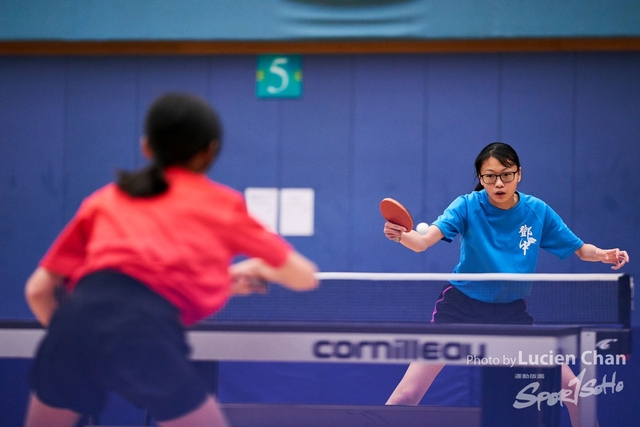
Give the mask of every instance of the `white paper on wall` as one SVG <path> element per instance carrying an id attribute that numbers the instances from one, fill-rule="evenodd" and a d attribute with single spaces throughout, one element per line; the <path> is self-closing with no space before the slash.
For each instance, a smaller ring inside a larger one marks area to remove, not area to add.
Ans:
<path id="1" fill-rule="evenodd" d="M 280 234 L 284 236 L 312 236 L 314 233 L 314 199 L 315 197 L 313 188 L 284 188 L 280 190 L 280 207 L 279 230 Z"/>
<path id="2" fill-rule="evenodd" d="M 245 199 L 249 213 L 271 231 L 277 232 L 278 212 L 278 194 L 279 192 L 277 188 L 260 188 L 250 187 L 245 189 Z"/>

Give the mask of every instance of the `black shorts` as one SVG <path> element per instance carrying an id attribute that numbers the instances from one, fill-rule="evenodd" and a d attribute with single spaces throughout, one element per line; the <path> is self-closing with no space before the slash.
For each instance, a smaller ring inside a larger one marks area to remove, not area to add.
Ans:
<path id="1" fill-rule="evenodd" d="M 454 286 L 449 284 L 444 287 L 435 305 L 432 317 L 432 322 L 437 323 L 499 324 L 516 324 L 533 325 L 533 318 L 526 312 L 526 302 L 522 299 L 507 303 L 488 303 L 471 298 L 459 290 Z"/>
<path id="2" fill-rule="evenodd" d="M 47 334 L 39 347 L 29 379 L 30 386 L 42 402 L 53 407 L 66 408 L 82 414 L 97 415 L 104 409 L 109 392 L 115 392 L 137 407 L 148 410 L 157 421 L 171 420 L 191 412 L 203 403 L 207 395 L 207 389 L 188 357 L 190 350 L 185 339 L 185 333 L 176 308 L 145 285 L 123 274 L 113 271 L 101 271 L 83 277 L 69 298 L 54 314 Z"/>

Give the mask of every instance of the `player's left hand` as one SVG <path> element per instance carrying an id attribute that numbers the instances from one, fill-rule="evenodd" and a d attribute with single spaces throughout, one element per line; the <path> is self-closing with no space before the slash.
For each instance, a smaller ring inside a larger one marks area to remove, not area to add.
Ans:
<path id="1" fill-rule="evenodd" d="M 617 270 L 629 262 L 629 257 L 626 251 L 623 251 L 617 248 L 613 249 L 605 249 L 597 251 L 597 256 L 600 261 L 604 263 L 611 264 L 615 264 L 611 267 L 613 270 Z"/>
<path id="2" fill-rule="evenodd" d="M 268 288 L 268 282 L 264 275 L 264 262 L 258 258 L 251 258 L 238 262 L 230 266 L 229 271 L 232 281 L 232 288 L 231 290 L 233 295 L 248 295 L 254 293 L 266 293 Z"/>
<path id="3" fill-rule="evenodd" d="M 266 294 L 268 290 L 268 283 L 264 280 L 260 278 L 244 275 L 236 275 L 232 281 L 232 294 L 240 296 L 247 295 L 255 293 Z"/>

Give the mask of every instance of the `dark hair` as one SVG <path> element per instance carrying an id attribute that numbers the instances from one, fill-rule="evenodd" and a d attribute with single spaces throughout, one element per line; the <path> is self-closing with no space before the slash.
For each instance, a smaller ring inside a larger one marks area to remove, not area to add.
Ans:
<path id="1" fill-rule="evenodd" d="M 478 155 L 475 161 L 476 176 L 479 180 L 479 174 L 480 176 L 482 166 L 488 158 L 493 157 L 506 167 L 513 166 L 517 166 L 520 170 L 520 162 L 516 151 L 508 144 L 500 142 L 493 142 L 485 147 Z M 484 188 L 480 182 L 480 180 L 473 191 L 480 191 Z"/>
<path id="2" fill-rule="evenodd" d="M 136 197 L 151 197 L 164 193 L 169 187 L 164 175 L 164 169 L 169 166 L 183 164 L 197 154 L 209 148 L 212 141 L 217 141 L 217 157 L 221 144 L 221 126 L 216 113 L 205 101 L 193 95 L 180 93 L 167 93 L 154 101 L 148 110 L 145 121 L 145 134 L 154 157 L 150 165 L 139 170 L 118 172 L 117 186 L 131 196 Z"/>

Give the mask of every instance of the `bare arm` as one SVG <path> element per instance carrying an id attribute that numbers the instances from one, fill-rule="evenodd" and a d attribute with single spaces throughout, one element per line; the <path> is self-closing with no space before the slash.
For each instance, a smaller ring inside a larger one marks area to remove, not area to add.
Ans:
<path id="1" fill-rule="evenodd" d="M 614 270 L 618 270 L 624 265 L 629 262 L 629 257 L 626 251 L 623 251 L 617 248 L 613 249 L 601 249 L 591 244 L 583 244 L 575 253 L 581 260 L 595 262 L 601 262 L 609 264 L 614 264 L 611 268 Z"/>
<path id="2" fill-rule="evenodd" d="M 391 240 L 398 241 L 406 247 L 416 252 L 421 252 L 432 246 L 441 240 L 444 236 L 440 229 L 436 226 L 430 225 L 426 232 L 423 236 L 414 230 L 411 230 L 407 232 L 405 228 L 396 224 L 389 222 L 385 223 L 384 231 L 385 235 Z"/>
<path id="3" fill-rule="evenodd" d="M 316 265 L 296 251 L 292 251 L 285 262 L 281 267 L 277 268 L 272 267 L 260 258 L 252 258 L 235 264 L 230 267 L 230 272 L 234 281 L 244 282 L 246 278 L 253 278 L 257 277 L 270 282 L 277 283 L 290 289 L 299 291 L 310 290 L 318 286 L 318 281 L 315 276 L 317 269 Z M 234 291 L 238 294 L 249 293 L 240 291 Z"/>
<path id="4" fill-rule="evenodd" d="M 53 314 L 58 307 L 58 303 L 56 297 L 56 289 L 62 284 L 63 277 L 53 273 L 39 266 L 32 274 L 28 280 L 25 287 L 25 296 L 28 304 L 33 313 L 43 326 L 47 327 Z"/>

